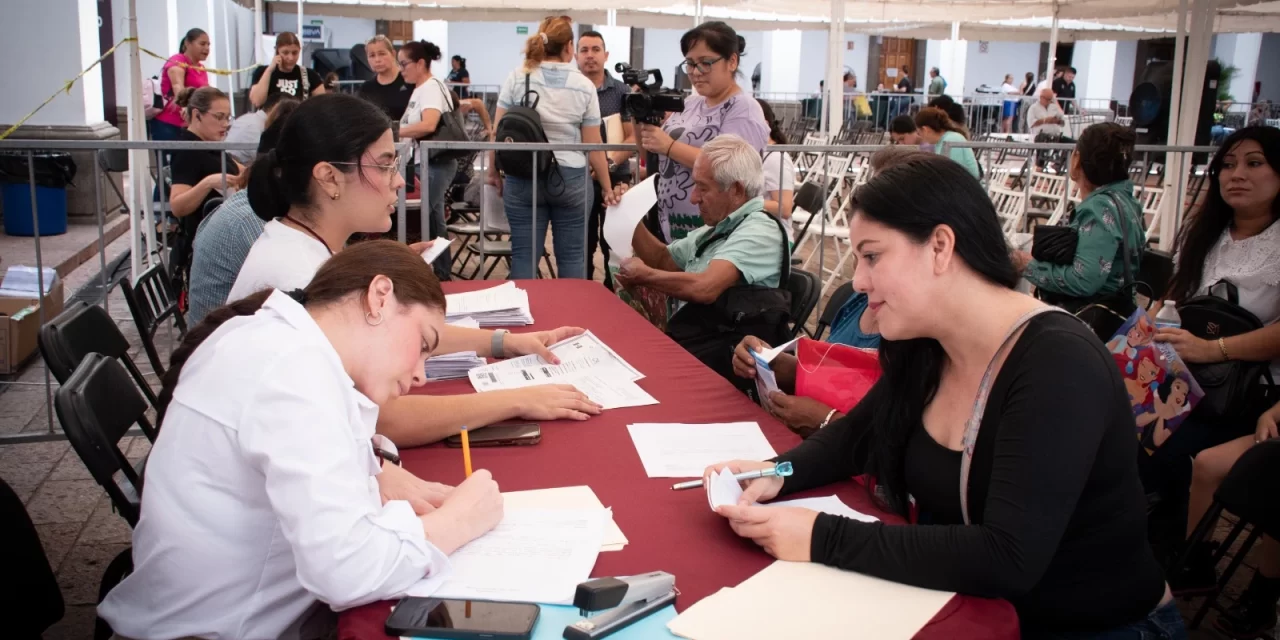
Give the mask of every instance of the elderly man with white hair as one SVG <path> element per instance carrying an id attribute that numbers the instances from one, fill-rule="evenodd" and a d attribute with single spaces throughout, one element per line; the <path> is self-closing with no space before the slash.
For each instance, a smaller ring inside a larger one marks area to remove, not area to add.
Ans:
<path id="1" fill-rule="evenodd" d="M 1028 109 L 1026 118 L 1030 132 L 1037 137 L 1043 134 L 1047 136 L 1058 136 L 1062 134 L 1065 123 L 1065 114 L 1056 99 L 1054 92 L 1048 88 L 1042 88 L 1039 94 L 1039 100 Z"/>
<path id="2" fill-rule="evenodd" d="M 778 340 L 786 329 L 790 295 L 781 290 L 790 264 L 789 244 L 782 223 L 764 210 L 764 178 L 760 153 L 742 138 L 728 134 L 719 136 L 702 147 L 693 167 L 691 202 L 697 205 L 705 226 L 666 246 L 640 223 L 632 236 L 635 256 L 623 262 L 617 279 L 622 286 L 643 285 L 663 293 L 673 302 L 667 333 L 707 365 L 733 380 L 731 362 L 733 348 L 743 335 L 755 335 L 766 341 Z"/>

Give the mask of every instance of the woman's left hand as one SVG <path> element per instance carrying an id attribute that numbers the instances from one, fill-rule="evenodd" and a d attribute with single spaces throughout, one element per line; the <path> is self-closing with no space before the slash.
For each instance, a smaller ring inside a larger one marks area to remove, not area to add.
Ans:
<path id="1" fill-rule="evenodd" d="M 1197 337 L 1185 330 L 1178 328 L 1162 328 L 1157 330 L 1154 336 L 1155 341 L 1169 343 L 1184 361 L 1190 363 L 1210 363 L 1223 361 L 1222 353 L 1217 343 Z"/>
<path id="2" fill-rule="evenodd" d="M 425 481 L 399 466 L 384 461 L 380 474 L 376 476 L 383 505 L 390 501 L 397 500 L 407 500 L 417 515 L 425 515 L 440 507 L 453 490 L 451 486 Z"/>
<path id="3" fill-rule="evenodd" d="M 507 334 L 504 339 L 504 352 L 506 357 L 513 357 L 532 354 L 537 355 L 550 364 L 559 364 L 561 360 L 549 351 L 548 347 L 562 341 L 584 333 L 585 329 L 578 327 L 561 327 L 553 330 L 518 334 L 512 333 Z"/>
<path id="4" fill-rule="evenodd" d="M 775 558 L 786 561 L 811 562 L 811 536 L 818 512 L 802 508 L 780 508 L 737 504 L 720 506 L 716 512 L 729 520 L 731 528 L 740 536 L 750 539 Z"/>
<path id="5" fill-rule="evenodd" d="M 662 155 L 666 155 L 672 145 L 672 138 L 661 127 L 645 124 L 640 124 L 640 141 L 642 148 L 649 152 Z"/>
<path id="6" fill-rule="evenodd" d="M 816 429 L 833 409 L 816 400 L 807 397 L 791 395 L 778 391 L 769 393 L 769 400 L 772 404 L 771 413 L 794 430 L 803 429 Z"/>

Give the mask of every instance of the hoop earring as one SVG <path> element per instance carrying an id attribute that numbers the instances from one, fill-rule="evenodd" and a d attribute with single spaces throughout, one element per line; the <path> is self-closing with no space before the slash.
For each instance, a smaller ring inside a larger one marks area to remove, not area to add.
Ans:
<path id="1" fill-rule="evenodd" d="M 371 326 L 376 326 L 380 325 L 384 321 L 384 316 L 380 310 L 376 315 L 376 320 L 374 320 L 375 314 L 371 312 L 366 313 L 366 322 Z"/>

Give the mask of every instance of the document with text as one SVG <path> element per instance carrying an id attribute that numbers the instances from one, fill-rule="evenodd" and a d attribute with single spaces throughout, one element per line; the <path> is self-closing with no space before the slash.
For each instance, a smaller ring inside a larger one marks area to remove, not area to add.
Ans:
<path id="1" fill-rule="evenodd" d="M 777 455 L 755 422 L 717 424 L 628 424 L 628 429 L 648 477 L 678 478 L 701 477 L 706 466 L 734 459 L 765 460 Z"/>

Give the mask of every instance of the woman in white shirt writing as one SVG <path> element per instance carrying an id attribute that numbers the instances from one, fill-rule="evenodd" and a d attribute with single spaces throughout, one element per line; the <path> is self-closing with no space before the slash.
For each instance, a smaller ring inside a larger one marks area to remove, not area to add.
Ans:
<path id="1" fill-rule="evenodd" d="M 494 527 L 502 517 L 502 498 L 490 474 L 480 470 L 456 488 L 422 481 L 383 459 L 386 445 L 373 435 L 379 405 L 424 383 L 424 360 L 441 342 L 446 300 L 430 268 L 414 250 L 390 240 L 359 244 L 328 261 L 306 288 L 288 294 L 270 289 L 213 312 L 184 338 L 165 377 L 158 410 L 162 433 L 150 455 L 141 517 L 133 537 L 134 570 L 102 603 L 99 614 L 122 636 L 138 640 L 185 637 L 322 638 L 335 611 L 399 596 L 422 579 L 442 580 L 449 568 L 448 554 Z"/>
<path id="2" fill-rule="evenodd" d="M 403 178 L 391 131 L 391 122 L 379 108 L 357 97 L 330 93 L 303 102 L 283 124 L 275 150 L 259 158 L 252 166 L 248 185 L 249 201 L 257 216 L 268 221 L 249 253 L 227 300 L 233 302 L 268 287 L 288 291 L 305 286 L 330 256 L 340 252 L 354 233 L 382 233 L 389 230 Z M 571 385 L 549 385 L 445 397 L 418 395 L 394 399 L 381 408 L 378 430 L 401 446 L 413 446 L 437 441 L 458 432 L 463 425 L 476 428 L 511 419 L 542 421 L 562 419 L 585 420 L 599 412 L 599 407 Z M 583 331 L 572 327 L 518 334 L 449 326 L 443 327 L 437 353 L 474 351 L 481 357 L 501 357 L 537 354 L 549 362 L 559 362 L 546 347 Z M 427 248 L 420 244 L 413 247 L 419 253 Z"/>

